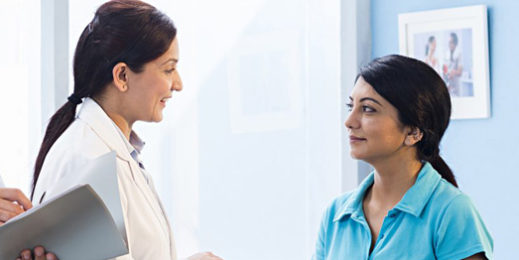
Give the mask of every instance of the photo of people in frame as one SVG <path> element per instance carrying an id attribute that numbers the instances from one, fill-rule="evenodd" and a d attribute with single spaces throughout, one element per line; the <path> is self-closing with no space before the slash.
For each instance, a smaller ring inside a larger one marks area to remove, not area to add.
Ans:
<path id="1" fill-rule="evenodd" d="M 472 35 L 472 28 L 463 28 L 465 29 L 448 30 L 420 33 L 415 34 L 413 38 L 414 57 L 427 63 L 442 77 L 446 84 L 452 97 L 470 97 L 474 96 L 473 78 Z"/>

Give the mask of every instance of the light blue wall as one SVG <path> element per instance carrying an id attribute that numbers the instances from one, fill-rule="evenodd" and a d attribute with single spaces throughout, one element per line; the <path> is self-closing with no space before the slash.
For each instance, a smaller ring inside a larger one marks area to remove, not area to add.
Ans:
<path id="1" fill-rule="evenodd" d="M 519 173 L 515 164 L 519 159 L 519 99 L 519 86 L 518 82 L 519 66 L 519 23 L 517 19 L 519 12 L 519 1 L 513 0 L 486 1 L 464 0 L 453 1 L 443 0 L 430 1 L 422 0 L 371 0 L 372 44 L 372 56 L 376 57 L 398 52 L 398 14 L 408 12 L 484 4 L 488 6 L 489 28 L 489 44 L 491 88 L 491 118 L 478 120 L 460 120 L 452 121 L 442 143 L 442 154 L 457 176 L 461 189 L 473 199 L 494 238 L 495 259 L 517 259 L 517 245 L 519 230 L 518 220 L 519 214 Z"/>

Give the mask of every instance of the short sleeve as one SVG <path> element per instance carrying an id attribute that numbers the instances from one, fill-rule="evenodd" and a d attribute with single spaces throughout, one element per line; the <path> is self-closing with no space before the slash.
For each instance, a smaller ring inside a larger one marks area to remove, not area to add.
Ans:
<path id="1" fill-rule="evenodd" d="M 325 251 L 326 253 L 326 243 L 325 245 L 326 237 L 326 233 L 328 225 L 330 212 L 330 208 L 327 208 L 324 213 L 322 217 L 320 226 L 316 243 L 315 247 L 315 252 L 312 258 L 312 260 L 324 260 L 326 256 Z"/>
<path id="2" fill-rule="evenodd" d="M 493 259 L 493 241 L 479 214 L 468 196 L 461 194 L 453 199 L 447 206 L 440 219 L 435 239 L 435 251 L 438 260 L 464 259 L 478 253 L 483 252 L 488 260 Z"/>

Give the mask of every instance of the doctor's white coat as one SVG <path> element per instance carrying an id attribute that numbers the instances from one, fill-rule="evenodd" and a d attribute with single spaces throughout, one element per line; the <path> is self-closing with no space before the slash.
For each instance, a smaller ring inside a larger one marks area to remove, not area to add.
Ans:
<path id="1" fill-rule="evenodd" d="M 111 151 L 115 151 L 117 155 L 117 173 L 121 202 L 126 228 L 126 240 L 129 246 L 129 255 L 123 256 L 116 259 L 169 259 L 176 260 L 176 252 L 173 237 L 170 226 L 162 206 L 156 193 L 152 182 L 148 183 L 138 164 L 131 156 L 124 140 L 119 133 L 117 127 L 99 105 L 92 99 L 86 98 L 75 120 L 58 139 L 48 152 L 38 179 L 33 198 L 33 204 L 39 204 L 42 194 L 67 174 L 73 174 L 73 169 L 84 166 L 87 161 L 98 157 Z"/>

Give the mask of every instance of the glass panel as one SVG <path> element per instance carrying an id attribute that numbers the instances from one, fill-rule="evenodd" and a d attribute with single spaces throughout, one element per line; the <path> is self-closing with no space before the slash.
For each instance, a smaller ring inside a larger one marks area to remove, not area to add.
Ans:
<path id="1" fill-rule="evenodd" d="M 34 159 L 41 140 L 40 101 L 40 10 L 39 1 L 34 0 L 30 1 L 3 1 L 0 10 L 0 30 L 3 34 L 0 43 L 0 76 L 3 85 L 0 89 L 0 119 L 2 123 L 0 130 L 4 145 L 0 152 L 0 174 L 4 179 L 6 186 L 21 188 L 27 194 L 32 174 Z"/>

